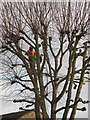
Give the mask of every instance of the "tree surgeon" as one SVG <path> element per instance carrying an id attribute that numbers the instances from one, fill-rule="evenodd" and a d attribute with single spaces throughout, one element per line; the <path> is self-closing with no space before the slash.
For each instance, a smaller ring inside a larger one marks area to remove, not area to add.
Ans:
<path id="1" fill-rule="evenodd" d="M 33 71 L 35 63 L 34 60 L 35 52 L 34 54 L 33 48 L 34 47 L 30 46 L 28 51 L 26 53 L 27 57 L 28 56 L 30 64 L 31 69 L 31 73 Z"/>

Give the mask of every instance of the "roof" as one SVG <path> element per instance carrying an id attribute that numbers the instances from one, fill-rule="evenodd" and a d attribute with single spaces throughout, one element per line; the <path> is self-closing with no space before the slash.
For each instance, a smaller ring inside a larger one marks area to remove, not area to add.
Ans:
<path id="1" fill-rule="evenodd" d="M 2 115 L 2 120 L 26 120 L 27 118 L 35 118 L 35 116 L 30 116 L 30 115 L 33 115 L 31 113 L 34 113 L 35 114 L 35 112 L 33 111 L 26 110 L 26 111 L 19 111 L 19 112 L 15 112 L 15 113 L 4 114 L 4 115 Z M 22 119 L 23 117 L 24 119 Z M 26 116 L 24 117 L 24 116 Z M 19 119 L 19 118 L 21 118 Z M 29 114 L 30 113 L 30 114 Z M 26 118 L 25 118 L 26 117 Z M 30 120 L 30 119 L 29 120 Z"/>

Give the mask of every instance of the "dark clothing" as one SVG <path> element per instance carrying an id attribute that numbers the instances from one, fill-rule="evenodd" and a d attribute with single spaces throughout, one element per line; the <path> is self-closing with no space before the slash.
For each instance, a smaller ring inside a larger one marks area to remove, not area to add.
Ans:
<path id="1" fill-rule="evenodd" d="M 34 58 L 34 53 L 33 49 L 30 48 L 26 53 L 27 57 L 28 56 L 30 63 L 31 70 L 32 68 L 33 70 L 35 65 Z"/>
<path id="2" fill-rule="evenodd" d="M 42 56 L 40 56 L 40 64 L 42 61 Z"/>

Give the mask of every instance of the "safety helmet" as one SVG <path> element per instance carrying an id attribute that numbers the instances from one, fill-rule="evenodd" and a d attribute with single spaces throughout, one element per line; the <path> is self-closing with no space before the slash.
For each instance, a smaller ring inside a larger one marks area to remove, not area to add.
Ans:
<path id="1" fill-rule="evenodd" d="M 32 46 L 29 47 L 30 51 L 34 50 L 33 49 Z"/>

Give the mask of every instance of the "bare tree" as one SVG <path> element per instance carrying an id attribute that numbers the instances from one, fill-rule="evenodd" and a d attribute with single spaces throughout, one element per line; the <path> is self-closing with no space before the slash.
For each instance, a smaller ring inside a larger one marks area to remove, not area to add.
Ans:
<path id="1" fill-rule="evenodd" d="M 23 110 L 27 108 L 31 110 L 34 106 L 35 113 L 36 115 L 36 119 L 40 118 L 40 110 L 42 113 L 43 119 L 49 118 L 47 111 L 47 101 L 51 106 L 51 114 L 50 118 L 56 119 L 56 114 L 64 110 L 62 118 L 63 120 L 67 119 L 70 108 L 73 109 L 70 116 L 70 120 L 72 120 L 75 116 L 76 110 L 86 111 L 86 107 L 78 108 L 78 102 L 87 103 L 90 101 L 84 101 L 80 96 L 80 95 L 85 78 L 89 79 L 87 75 L 90 65 L 89 63 L 90 59 L 87 52 L 89 47 L 90 41 L 88 40 L 89 22 L 89 14 L 88 12 L 89 6 L 87 2 L 75 2 L 77 3 L 67 2 L 56 3 L 51 2 L 47 3 L 47 2 L 38 3 L 40 2 L 33 3 L 35 2 L 9 3 L 2 3 L 1 12 L 1 19 L 2 23 L 0 27 L 1 31 L 1 40 L 2 46 L 1 51 L 1 55 L 4 56 L 2 61 L 3 67 L 2 71 L 4 80 L 9 82 L 12 86 L 18 84 L 19 87 L 18 94 L 19 95 L 23 94 L 23 98 L 19 96 L 18 98 L 13 100 L 13 102 L 24 102 L 28 104 L 23 108 Z M 33 61 L 33 72 L 30 71 L 30 61 L 25 54 L 29 46 L 31 46 L 34 48 L 35 54 Z M 60 102 L 63 97 L 65 97 L 65 104 L 59 108 L 57 108 L 57 104 Z M 78 68 L 76 64 L 80 59 L 81 67 Z M 75 99 L 72 94 L 73 90 L 76 92 Z M 42 58 L 42 62 L 40 64 L 40 58 L 41 54 L 43 54 Z M 64 62 L 67 62 L 66 66 Z M 25 93 L 29 93 L 26 96 Z M 63 70 L 63 74 L 61 74 L 62 72 Z M 73 102 L 71 105 L 71 101 Z M 62 85 L 62 90 L 61 88 Z"/>

